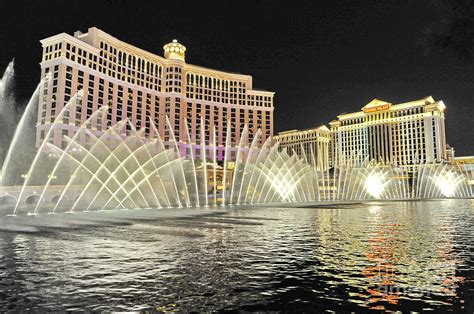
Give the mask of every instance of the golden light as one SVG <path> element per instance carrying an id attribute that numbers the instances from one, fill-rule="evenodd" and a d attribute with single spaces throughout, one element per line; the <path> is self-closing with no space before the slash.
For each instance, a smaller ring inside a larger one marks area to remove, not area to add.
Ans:
<path id="1" fill-rule="evenodd" d="M 172 42 L 165 45 L 163 47 L 165 53 L 165 57 L 167 58 L 185 61 L 185 55 L 186 47 L 178 42 L 175 38 Z"/>
<path id="2" fill-rule="evenodd" d="M 462 177 L 453 172 L 450 171 L 445 173 L 436 175 L 433 178 L 435 184 L 442 194 L 446 197 L 451 197 L 455 196 L 455 194 L 458 184 L 462 181 Z"/>
<path id="3" fill-rule="evenodd" d="M 381 173 L 372 173 L 367 176 L 367 177 L 364 185 L 366 190 L 369 194 L 375 198 L 380 198 L 381 194 L 384 192 L 385 186 L 388 183 L 384 182 L 385 180 L 385 176 Z"/>

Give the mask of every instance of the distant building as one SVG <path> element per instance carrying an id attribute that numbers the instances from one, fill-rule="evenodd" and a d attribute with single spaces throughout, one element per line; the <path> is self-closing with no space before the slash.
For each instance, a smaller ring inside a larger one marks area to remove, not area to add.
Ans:
<path id="1" fill-rule="evenodd" d="M 305 158 L 310 164 L 314 164 L 318 170 L 327 170 L 329 166 L 329 144 L 331 137 L 330 130 L 325 126 L 323 125 L 319 127 L 302 130 L 294 130 L 279 132 L 278 135 L 274 136 L 274 142 L 278 142 L 280 149 L 286 149 L 290 155 L 296 154 L 301 158 Z"/>
<path id="2" fill-rule="evenodd" d="M 92 120 L 91 131 L 98 135 L 109 127 L 127 118 L 136 129 L 144 130 L 144 137 L 153 133 L 152 123 L 156 125 L 161 136 L 166 140 L 169 134 L 165 134 L 166 115 L 178 140 L 182 156 L 192 148 L 195 156 L 200 156 L 201 140 L 206 140 L 206 145 L 214 141 L 209 133 L 216 127 L 217 159 L 222 160 L 227 132 L 231 132 L 230 139 L 232 143 L 238 143 L 245 124 L 249 126 L 249 143 L 260 128 L 262 133 L 262 142 L 273 135 L 273 92 L 253 90 L 252 76 L 220 71 L 185 63 L 186 48 L 175 40 L 164 46 L 164 58 L 121 41 L 94 27 L 86 33 L 76 32 L 73 36 L 63 33 L 41 40 L 43 51 L 41 66 L 42 78 L 49 72 L 52 76 L 52 81 L 44 89 L 41 94 L 38 112 L 36 146 L 40 145 L 56 117 L 75 93 L 83 89 L 84 95 L 70 110 L 55 128 L 51 142 L 56 145 L 63 148 L 68 144 L 63 139 L 63 134 L 71 137 L 92 114 L 102 106 L 109 105 L 107 113 L 103 119 Z M 186 123 L 189 129 L 192 147 L 186 147 Z M 204 139 L 200 137 L 201 117 L 206 129 Z M 78 139 L 85 145 L 89 145 L 88 137 Z M 226 127 L 230 121 L 230 130 Z M 212 157 L 208 151 L 207 156 Z"/>
<path id="3" fill-rule="evenodd" d="M 460 166 L 462 170 L 464 170 L 468 177 L 468 184 L 474 188 L 474 156 L 461 156 L 457 157 L 454 157 L 454 163 Z"/>
<path id="4" fill-rule="evenodd" d="M 331 146 L 331 166 L 337 166 L 347 164 L 360 165 L 367 159 L 380 161 L 401 166 L 408 166 L 420 163 L 435 163 L 446 162 L 448 158 L 445 130 L 445 119 L 444 112 L 446 107 L 442 101 L 436 101 L 430 96 L 423 99 L 399 104 L 394 104 L 384 101 L 375 99 L 362 108 L 361 111 L 339 115 L 338 119 L 329 123 L 332 135 Z"/>
<path id="5" fill-rule="evenodd" d="M 449 144 L 447 144 L 447 147 L 446 158 L 449 163 L 454 163 L 455 155 L 455 151 L 453 147 L 449 146 Z"/>

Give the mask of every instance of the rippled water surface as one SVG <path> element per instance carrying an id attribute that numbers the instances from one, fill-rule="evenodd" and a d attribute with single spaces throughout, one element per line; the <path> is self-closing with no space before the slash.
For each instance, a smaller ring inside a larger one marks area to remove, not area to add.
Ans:
<path id="1" fill-rule="evenodd" d="M 181 310 L 185 311 L 242 310 L 364 310 L 368 308 L 396 310 L 449 310 L 474 312 L 474 200 L 449 200 L 443 201 L 354 204 L 311 208 L 267 208 L 263 207 L 207 210 L 188 210 L 179 214 L 155 216 L 146 211 L 122 213 L 94 213 L 63 216 L 47 215 L 28 218 L 0 217 L 0 311 L 33 309 L 40 310 Z"/>

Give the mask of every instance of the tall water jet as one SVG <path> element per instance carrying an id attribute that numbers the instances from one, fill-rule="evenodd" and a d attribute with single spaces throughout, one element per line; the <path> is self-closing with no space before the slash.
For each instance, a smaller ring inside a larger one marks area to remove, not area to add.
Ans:
<path id="1" fill-rule="evenodd" d="M 105 107 L 97 111 L 93 114 L 81 125 L 81 129 L 75 133 L 72 139 L 66 146 L 64 151 L 60 155 L 60 157 L 52 170 L 51 174 L 48 178 L 47 182 L 45 183 L 41 193 L 38 201 L 34 210 L 34 213 L 38 213 L 37 212 L 43 199 L 45 193 L 50 185 L 54 177 L 56 177 L 58 170 L 62 169 L 59 167 L 64 163 L 63 160 L 67 155 L 67 151 L 71 150 L 74 143 L 73 141 L 77 139 L 83 132 L 80 132 L 87 127 L 91 128 L 91 120 L 97 117 L 97 115 L 102 114 L 109 108 Z"/>
<path id="2" fill-rule="evenodd" d="M 455 172 L 451 170 L 444 170 L 439 173 L 434 175 L 431 178 L 438 189 L 442 196 L 447 197 L 453 197 L 455 196 L 459 186 L 465 179 L 464 175 Z"/>
<path id="3" fill-rule="evenodd" d="M 212 141 L 213 155 L 213 192 L 214 200 L 213 205 L 217 207 L 217 156 L 216 137 L 216 129 L 215 124 L 212 129 L 212 137 L 213 143 Z"/>
<path id="4" fill-rule="evenodd" d="M 205 126 L 203 117 L 201 117 L 201 140 L 200 138 L 201 146 L 201 161 L 203 166 L 202 187 L 203 185 L 204 194 L 204 198 L 205 196 L 204 202 L 205 206 L 208 206 L 208 178 L 207 167 L 206 146 Z"/>
<path id="5" fill-rule="evenodd" d="M 230 132 L 226 131 L 226 137 L 224 151 L 224 161 L 223 172 L 224 170 L 223 179 L 222 202 L 222 206 L 226 206 L 226 201 L 227 181 L 228 163 L 228 159 L 230 144 Z M 227 126 L 227 130 L 229 130 L 231 126 L 230 121 L 228 121 Z"/>
<path id="6" fill-rule="evenodd" d="M 35 181 L 32 178 L 32 174 L 37 168 L 37 164 L 43 152 L 43 149 L 49 141 L 50 137 L 53 132 L 55 126 L 62 120 L 65 113 L 69 111 L 69 107 L 73 104 L 76 105 L 76 101 L 82 101 L 83 91 L 78 91 L 80 92 L 76 93 L 63 108 L 59 114 L 54 120 L 54 123 L 52 124 L 47 132 L 44 140 L 40 146 L 33 160 L 29 166 L 28 172 L 25 175 L 25 179 L 22 185 L 20 193 L 16 204 L 13 210 L 12 214 L 15 215 L 17 211 L 26 188 L 30 183 Z"/>
<path id="7" fill-rule="evenodd" d="M 223 157 L 218 151 L 216 128 L 212 125 L 208 131 L 201 118 L 200 138 L 197 142 L 186 125 L 186 137 L 179 140 L 175 137 L 169 118 L 165 119 L 164 134 L 161 138 L 157 126 L 151 120 L 152 132 L 147 140 L 145 128 L 137 130 L 128 119 L 120 121 L 100 132 L 93 131 L 91 121 L 101 120 L 108 110 L 106 106 L 92 113 L 72 137 L 63 134 L 61 148 L 50 143 L 53 129 L 60 128 L 63 123 L 62 117 L 70 114 L 70 107 L 81 103 L 82 97 L 79 92 L 64 107 L 51 125 L 32 162 L 27 163 L 28 167 L 23 185 L 7 187 L 0 197 L 0 207 L 14 214 L 27 214 L 123 209 L 195 206 L 214 204 L 229 205 L 251 203 L 304 202 L 381 199 L 407 199 L 416 196 L 423 198 L 473 197 L 466 175 L 458 165 L 421 163 L 416 167 L 408 169 L 391 164 L 386 160 L 365 160 L 361 166 L 346 161 L 338 169 L 323 169 L 316 162 L 313 150 L 300 156 L 293 150 L 282 149 L 268 137 L 262 145 L 260 130 L 255 134 L 249 147 L 249 128 L 245 125 L 238 143 L 232 143 L 231 134 L 227 131 Z M 26 119 L 31 115 L 26 112 L 21 124 L 36 123 Z M 15 143 L 22 143 L 24 134 L 17 133 Z M 217 165 L 218 155 L 225 161 L 222 169 Z M 37 95 L 31 99 L 28 109 L 34 108 Z M 222 175 L 222 199 L 218 193 L 218 189 Z M 194 159 L 201 157 L 200 166 L 196 166 Z M 11 202 L 14 198 L 15 209 L 10 203 L 5 207 L 7 199 Z M 194 155 L 194 148 L 200 148 L 200 152 Z M 208 160 L 213 163 L 213 168 L 209 168 Z M 183 146 L 188 153 L 183 155 Z"/>
<path id="8" fill-rule="evenodd" d="M 1 170 L 0 185 L 16 185 L 20 183 L 21 179 L 20 175 L 24 175 L 28 169 L 27 167 L 31 162 L 36 152 L 35 145 L 35 136 L 36 114 L 38 110 L 39 98 L 40 91 L 48 86 L 50 76 L 47 76 L 38 84 L 25 109 L 17 126 L 16 126 L 14 134 L 5 156 Z"/>
<path id="9" fill-rule="evenodd" d="M 17 117 L 15 105 L 15 99 L 13 91 L 14 83 L 14 59 L 8 65 L 4 72 L 2 77 L 0 80 L 0 164 L 3 164 L 7 153 L 7 151 L 14 133 L 16 119 Z"/>
<path id="10" fill-rule="evenodd" d="M 199 195 L 198 181 L 197 177 L 194 152 L 194 147 L 193 147 L 190 133 L 188 125 L 188 121 L 185 122 L 186 138 L 188 142 L 189 155 L 191 159 L 192 172 L 192 178 L 194 182 L 194 192 L 195 190 L 194 196 L 195 204 L 198 208 L 200 206 Z"/>
<path id="11" fill-rule="evenodd" d="M 250 172 L 249 165 L 253 165 L 255 163 L 258 156 L 258 144 L 260 140 L 261 135 L 261 131 L 262 130 L 258 129 L 257 134 L 254 135 L 245 164 L 239 191 L 237 199 L 237 203 L 239 204 L 243 201 L 241 201 L 241 197 L 242 193 L 248 194 L 249 182 L 246 182 L 250 179 L 251 175 L 248 173 Z M 243 191 L 244 185 L 247 190 Z"/>

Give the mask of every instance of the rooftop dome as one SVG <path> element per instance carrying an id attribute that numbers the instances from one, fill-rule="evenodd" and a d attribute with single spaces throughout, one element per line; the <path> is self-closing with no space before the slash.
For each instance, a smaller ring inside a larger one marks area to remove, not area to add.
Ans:
<path id="1" fill-rule="evenodd" d="M 178 60 L 185 61 L 185 55 L 186 47 L 178 42 L 175 38 L 172 42 L 165 45 L 164 45 L 163 49 L 164 49 L 165 58 L 170 59 L 174 59 Z"/>

